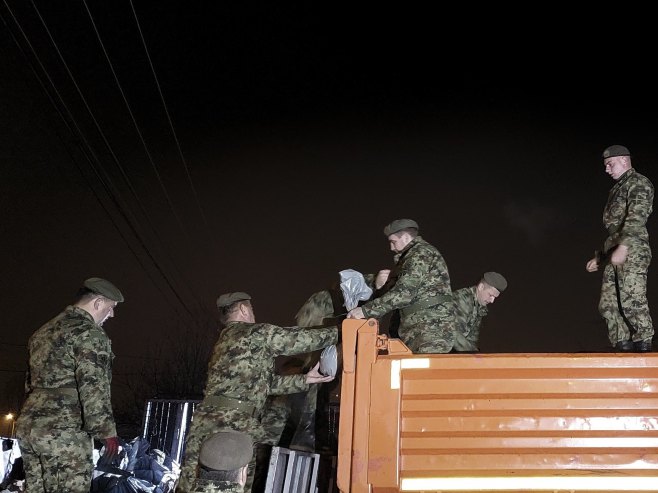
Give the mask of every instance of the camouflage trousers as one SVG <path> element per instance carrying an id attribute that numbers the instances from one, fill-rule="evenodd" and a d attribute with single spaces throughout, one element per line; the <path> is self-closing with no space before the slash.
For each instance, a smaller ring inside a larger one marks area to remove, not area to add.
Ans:
<path id="1" fill-rule="evenodd" d="M 626 261 L 623 265 L 615 267 L 608 263 L 604 269 L 599 306 L 599 311 L 607 324 L 609 340 L 613 346 L 620 341 L 650 341 L 654 335 L 654 331 L 646 294 L 648 269 L 651 261 L 651 252 L 648 248 L 639 248 L 630 251 Z M 625 317 L 632 329 L 626 324 Z"/>
<path id="2" fill-rule="evenodd" d="M 238 410 L 230 409 L 220 409 L 209 406 L 205 406 L 201 403 L 195 410 L 192 423 L 186 438 L 183 464 L 176 493 L 190 493 L 194 491 L 197 475 L 198 461 L 201 445 L 208 437 L 220 431 L 233 430 L 249 433 L 254 441 L 254 453 L 249 464 L 247 479 L 244 489 L 244 493 L 250 493 L 256 468 L 256 443 L 263 441 L 265 434 L 259 420 Z"/>
<path id="3" fill-rule="evenodd" d="M 269 395 L 266 401 L 264 410 L 261 418 L 261 422 L 265 432 L 263 442 L 273 446 L 277 446 L 290 416 L 291 410 L 288 401 L 288 395 Z"/>
<path id="4" fill-rule="evenodd" d="M 89 493 L 91 486 L 93 466 L 93 440 L 87 433 L 77 430 L 53 430 L 45 434 L 28 433 L 18 437 L 26 478 L 26 491 L 42 493 Z"/>
<path id="5" fill-rule="evenodd" d="M 219 482 L 210 480 L 198 479 L 192 493 L 243 493 L 243 488 L 241 484 L 223 481 Z"/>
<path id="6" fill-rule="evenodd" d="M 312 385 L 308 391 L 296 394 L 272 395 L 268 397 L 261 419 L 261 423 L 265 432 L 264 443 L 274 446 L 279 446 L 285 427 L 292 427 L 296 430 L 290 444 L 282 444 L 293 449 L 297 440 L 304 442 L 314 441 L 314 437 L 308 437 L 298 436 L 310 431 L 304 428 L 310 424 L 304 422 L 310 416 L 314 416 L 316 412 L 319 385 Z"/>
<path id="7" fill-rule="evenodd" d="M 410 348 L 413 353 L 448 353 L 452 350 L 455 335 L 454 310 L 452 303 L 442 303 L 436 307 L 420 310 L 409 315 L 401 314 L 400 325 L 398 331 L 400 339 Z"/>

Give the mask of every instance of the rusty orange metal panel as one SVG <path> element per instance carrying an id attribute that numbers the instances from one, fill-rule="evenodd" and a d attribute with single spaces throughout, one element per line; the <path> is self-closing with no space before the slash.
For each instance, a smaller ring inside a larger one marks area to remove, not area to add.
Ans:
<path id="1" fill-rule="evenodd" d="M 658 353 L 624 354 L 469 354 L 413 355 L 401 342 L 378 335 L 375 321 L 344 321 L 343 332 L 357 332 L 353 346 L 342 350 L 356 352 L 352 385 L 343 381 L 339 443 L 339 488 L 344 492 L 441 491 L 572 491 L 585 492 L 658 491 Z"/>

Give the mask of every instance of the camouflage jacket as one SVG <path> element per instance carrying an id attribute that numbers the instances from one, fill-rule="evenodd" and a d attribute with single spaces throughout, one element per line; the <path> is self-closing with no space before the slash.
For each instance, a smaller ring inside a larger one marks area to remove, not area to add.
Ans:
<path id="1" fill-rule="evenodd" d="M 299 310 L 295 316 L 295 320 L 298 326 L 305 327 L 316 326 L 336 322 L 343 319 L 347 312 L 344 297 L 339 283 L 337 283 L 329 289 L 319 291 L 311 295 Z M 364 279 L 369 287 L 374 288 L 375 274 L 365 274 Z"/>
<path id="2" fill-rule="evenodd" d="M 310 386 L 305 383 L 305 374 L 283 376 L 274 373 L 275 357 L 283 355 L 287 356 L 314 351 L 338 343 L 338 326 L 312 328 L 284 327 L 263 323 L 229 322 L 216 343 L 208 367 L 208 376 L 204 392 L 205 397 L 218 395 L 246 401 L 259 409 L 263 407 L 268 394 L 298 393 L 308 390 Z"/>
<path id="3" fill-rule="evenodd" d="M 95 323 L 91 315 L 81 308 L 69 306 L 64 311 L 37 330 L 29 339 L 29 367 L 25 383 L 28 396 L 19 416 L 17 424 L 17 434 L 40 430 L 67 429 L 83 430 L 99 439 L 116 436 L 116 429 L 111 404 L 112 353 L 110 340 L 104 330 Z"/>
<path id="4" fill-rule="evenodd" d="M 478 302 L 476 292 L 477 286 L 458 289 L 452 293 L 455 312 L 455 338 L 454 349 L 458 351 L 480 351 L 478 346 L 480 329 L 483 317 L 487 316 L 488 310 L 487 306 L 482 305 Z"/>
<path id="5" fill-rule="evenodd" d="M 646 224 L 652 211 L 654 195 L 654 188 L 650 180 L 631 168 L 619 178 L 609 192 L 608 199 L 603 214 L 603 223 L 608 232 L 603 251 L 607 252 L 617 245 L 622 244 L 631 247 L 643 245 L 648 246 L 649 240 Z"/>
<path id="6" fill-rule="evenodd" d="M 394 310 L 408 307 L 416 303 L 425 301 L 435 296 L 451 296 L 450 280 L 447 266 L 441 254 L 436 248 L 418 236 L 399 254 L 397 262 L 390 275 L 382 295 L 362 305 L 363 311 L 366 318 L 379 318 Z"/>

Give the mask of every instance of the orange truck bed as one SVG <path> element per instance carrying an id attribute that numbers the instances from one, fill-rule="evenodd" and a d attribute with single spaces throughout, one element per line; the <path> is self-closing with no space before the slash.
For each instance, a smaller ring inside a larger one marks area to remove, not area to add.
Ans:
<path id="1" fill-rule="evenodd" d="M 343 321 L 342 372 L 338 450 L 337 484 L 342 493 L 366 493 L 412 491 L 478 492 L 483 491 L 512 492 L 540 491 L 561 492 L 599 492 L 658 491 L 658 353 L 413 354 L 401 341 L 379 334 L 376 320 L 348 320 Z"/>

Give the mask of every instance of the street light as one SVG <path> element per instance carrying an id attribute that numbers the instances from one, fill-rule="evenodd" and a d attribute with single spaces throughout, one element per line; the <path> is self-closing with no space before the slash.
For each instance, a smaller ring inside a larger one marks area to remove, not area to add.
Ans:
<path id="1" fill-rule="evenodd" d="M 13 413 L 9 413 L 5 415 L 5 419 L 8 421 L 11 421 L 11 427 L 10 438 L 14 438 L 15 418 L 14 414 Z"/>

